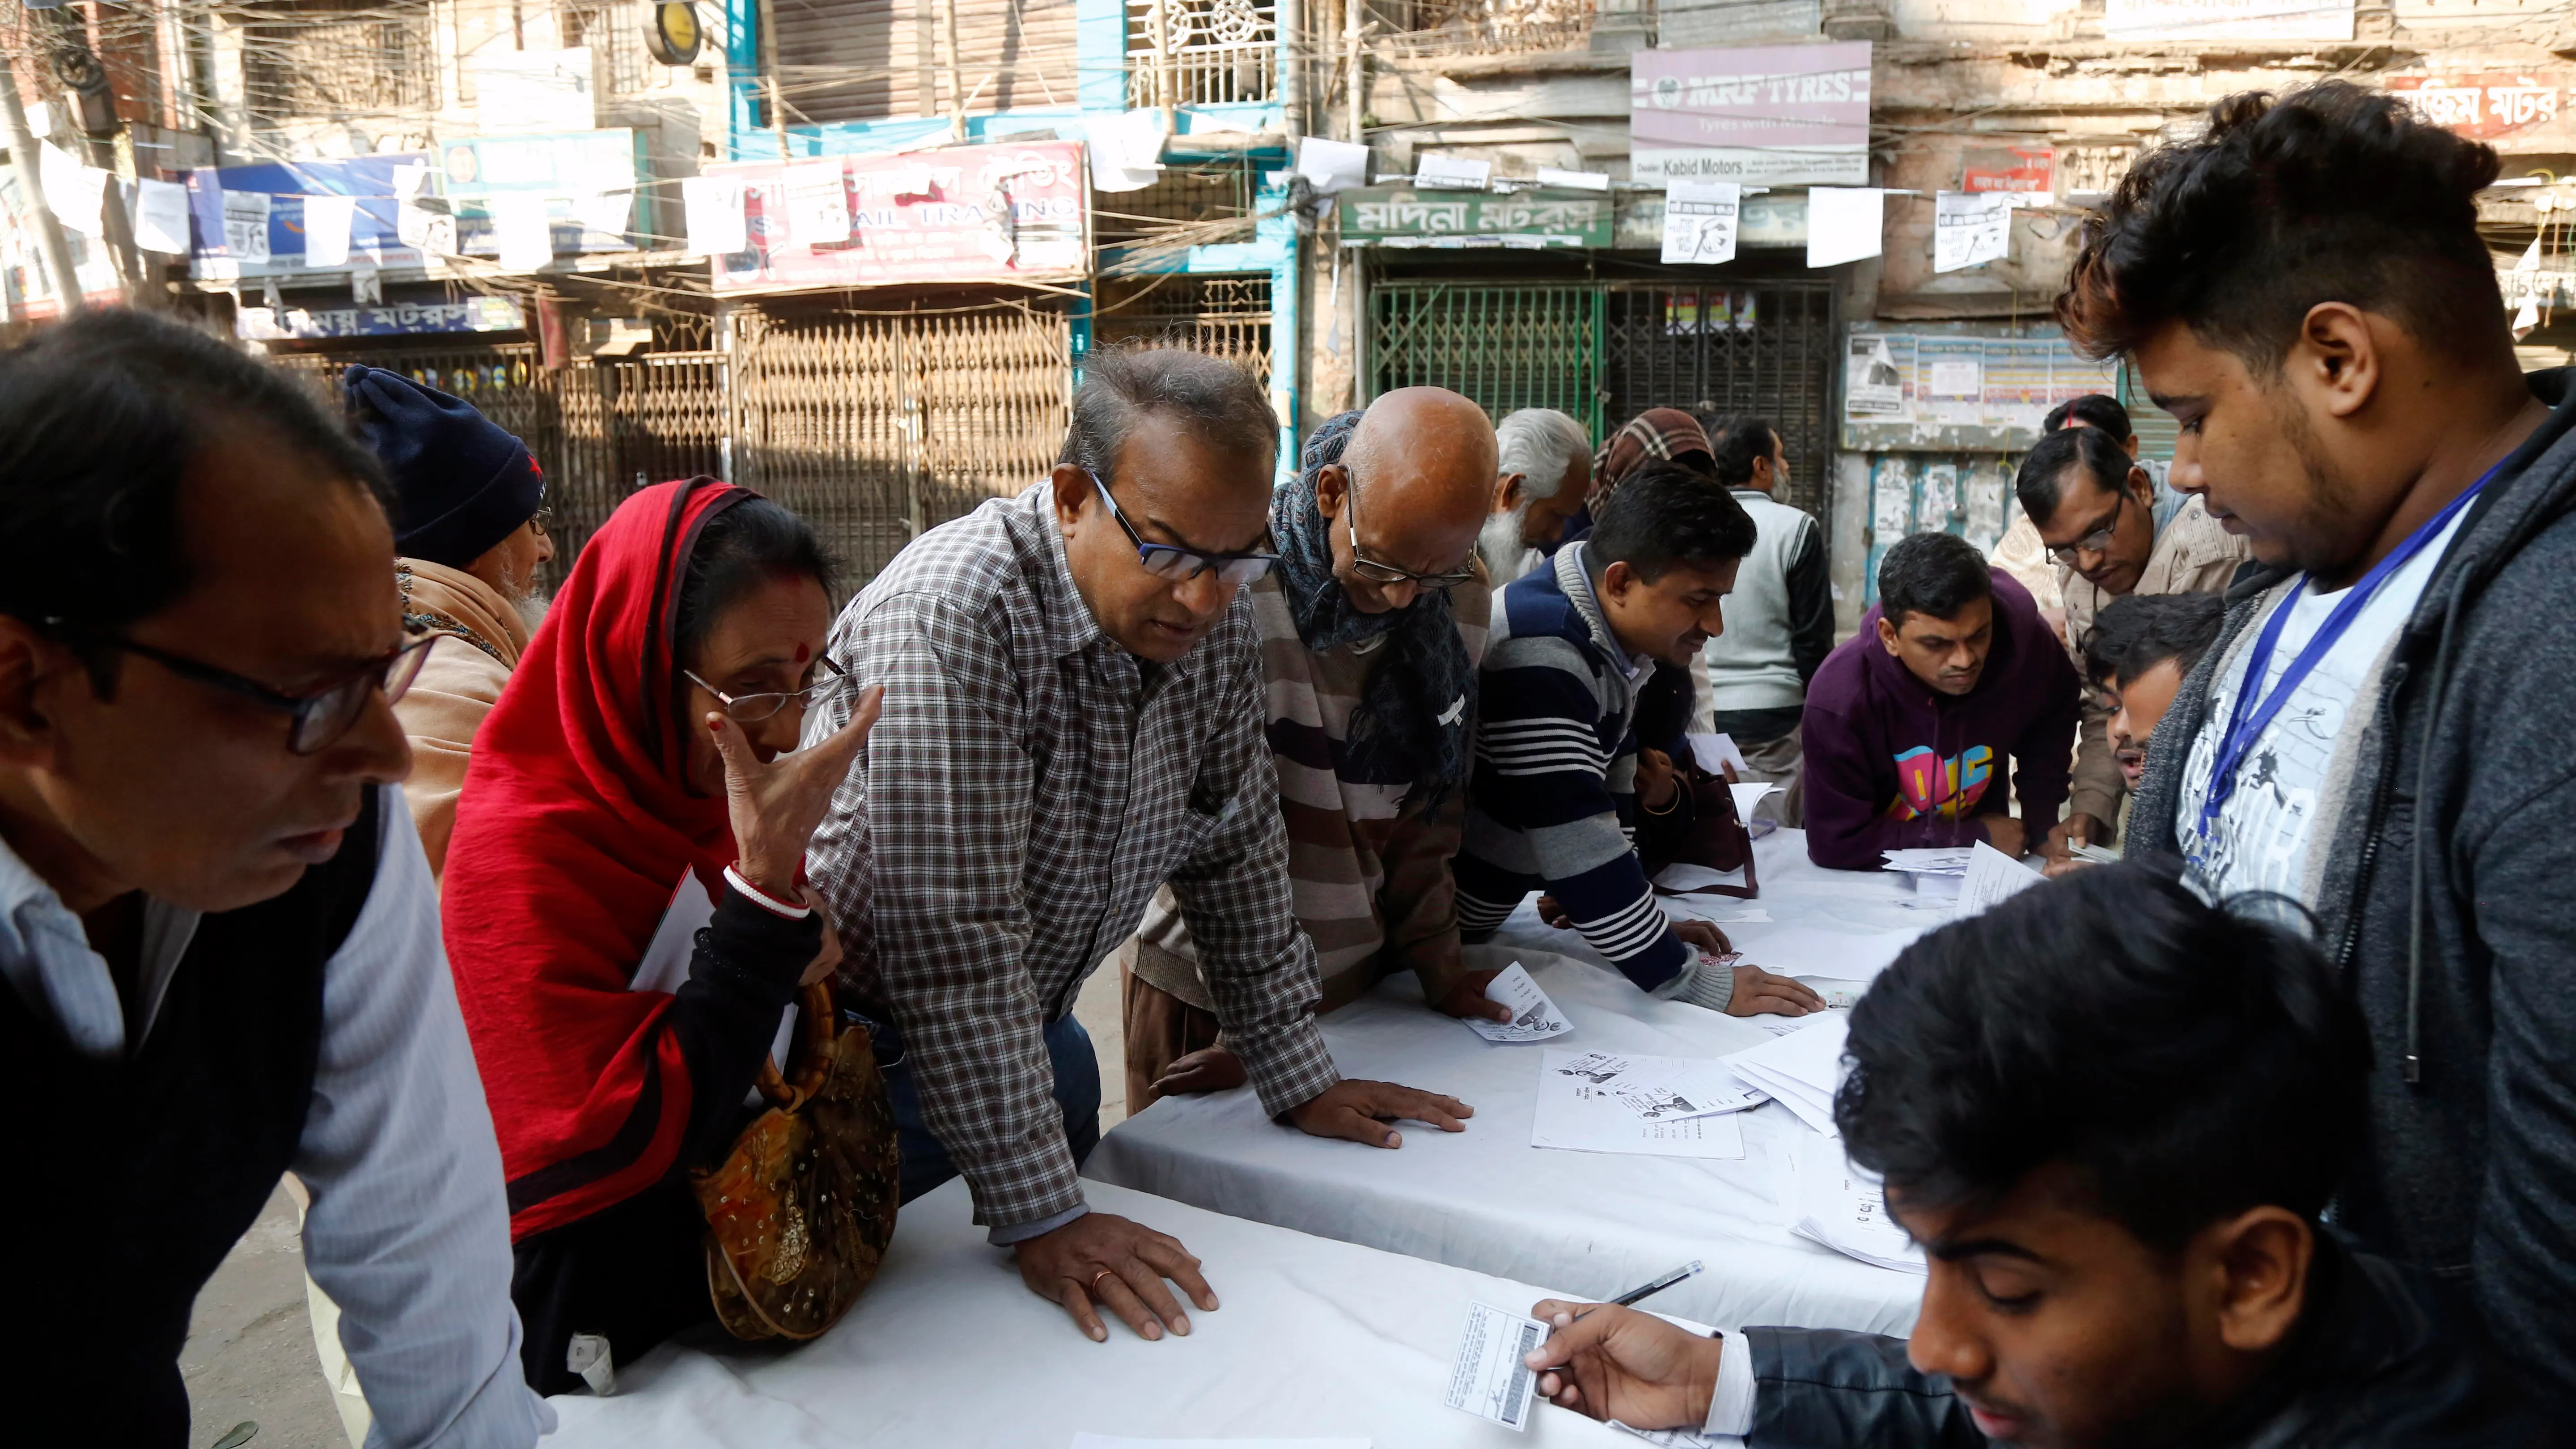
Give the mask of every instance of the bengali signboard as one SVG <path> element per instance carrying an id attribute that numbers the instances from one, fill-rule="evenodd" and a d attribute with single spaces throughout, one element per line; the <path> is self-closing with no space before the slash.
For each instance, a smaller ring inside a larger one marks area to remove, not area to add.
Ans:
<path id="1" fill-rule="evenodd" d="M 1608 248 L 1615 238 L 1615 208 L 1608 194 L 1565 189 L 1542 188 L 1499 194 L 1392 187 L 1364 187 L 1341 191 L 1337 205 L 1343 245 L 1447 249 L 1477 247 L 1545 248 L 1549 247 Z"/>
<path id="2" fill-rule="evenodd" d="M 2385 77 L 2385 86 L 2405 99 L 2426 119 L 2471 139 L 2489 142 L 2527 143 L 2532 141 L 2568 139 L 2571 129 L 2570 105 L 2576 105 L 2576 72 L 2490 72 Z M 2526 144 L 2515 144 L 2514 149 L 2532 149 Z"/>
<path id="3" fill-rule="evenodd" d="M 1631 171 L 1635 181 L 1725 181 L 1761 185 L 1867 185 L 1872 46 L 1864 42 L 1693 50 L 1641 50 L 1631 55 Z"/>
<path id="4" fill-rule="evenodd" d="M 2349 40 L 2353 38 L 2354 0 L 2105 0 L 2104 36 L 2113 41 L 2230 40 Z"/>
<path id="5" fill-rule="evenodd" d="M 330 339 L 373 336 L 514 331 L 525 329 L 525 318 L 518 304 L 503 297 L 473 297 L 458 301 L 399 302 L 368 307 L 324 308 L 246 306 L 236 310 L 236 336 L 246 340 Z"/>
<path id="6" fill-rule="evenodd" d="M 1052 142 L 961 147 L 895 156 L 801 158 L 791 162 L 747 162 L 707 166 L 704 173 L 742 182 L 746 249 L 713 257 L 713 288 L 719 293 L 1079 277 L 1089 269 L 1087 185 L 1079 142 Z M 831 176 L 837 171 L 848 224 L 837 241 L 831 237 Z"/>

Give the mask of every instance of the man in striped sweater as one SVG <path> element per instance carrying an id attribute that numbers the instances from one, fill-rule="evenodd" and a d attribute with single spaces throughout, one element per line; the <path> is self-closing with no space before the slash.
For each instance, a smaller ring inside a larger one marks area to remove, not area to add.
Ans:
<path id="1" fill-rule="evenodd" d="M 1381 395 L 1367 410 L 1333 417 L 1307 442 L 1299 475 L 1275 495 L 1271 526 L 1280 566 L 1246 589 L 1261 645 L 1272 748 L 1299 924 L 1315 945 L 1323 1011 L 1347 1004 L 1387 975 L 1412 969 L 1429 1003 L 1452 1015 L 1510 1016 L 1482 994 L 1493 973 L 1465 969 L 1450 871 L 1462 824 L 1476 681 L 1492 598 L 1473 551 L 1496 484 L 1496 434 L 1477 404 L 1441 388 L 1409 388 Z M 1240 1085 L 1244 1068 L 1222 1047 L 1186 924 L 1164 890 L 1126 951 L 1125 1028 L 1130 1112 L 1164 1095 Z"/>
<path id="2" fill-rule="evenodd" d="M 1756 540 L 1755 524 L 1729 492 L 1695 473 L 1664 463 L 1635 474 L 1599 506 L 1592 535 L 1504 590 L 1485 653 L 1469 811 L 1455 870 L 1462 937 L 1472 943 L 1490 936 L 1533 888 L 1549 891 L 1590 945 L 1647 992 L 1733 1014 L 1801 1014 L 1822 1004 L 1807 988 L 1748 966 L 1727 967 L 1699 953 L 1727 950 L 1725 936 L 1703 921 L 1670 921 L 1653 897 L 1636 849 L 1640 830 L 1677 839 L 1689 829 L 1691 804 L 1672 763 L 1679 739 L 1642 749 L 1636 727 L 1641 699 L 1687 686 L 1686 665 L 1723 627 L 1719 605 Z"/>

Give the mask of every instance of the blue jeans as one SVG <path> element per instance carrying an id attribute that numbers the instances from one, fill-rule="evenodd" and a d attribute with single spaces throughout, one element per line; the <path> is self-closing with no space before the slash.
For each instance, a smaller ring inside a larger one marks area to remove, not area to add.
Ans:
<path id="1" fill-rule="evenodd" d="M 868 1019 L 866 1023 L 888 1091 L 897 1127 L 900 1156 L 900 1201 L 908 1203 L 959 1175 L 945 1148 L 926 1125 L 901 1033 L 893 1024 Z M 1053 1073 L 1053 1095 L 1063 1113 L 1066 1139 L 1078 1169 L 1100 1139 L 1098 1116 L 1102 1093 L 1097 1057 L 1087 1032 L 1070 1013 L 1045 1028 L 1043 1034 Z"/>

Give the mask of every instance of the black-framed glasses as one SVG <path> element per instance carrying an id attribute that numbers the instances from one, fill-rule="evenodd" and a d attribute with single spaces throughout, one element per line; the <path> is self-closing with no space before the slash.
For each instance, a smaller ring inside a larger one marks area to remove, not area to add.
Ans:
<path id="1" fill-rule="evenodd" d="M 807 709 L 849 685 L 849 676 L 828 654 L 818 655 L 816 677 L 812 683 L 796 691 L 759 693 L 735 696 L 718 689 L 693 671 L 683 669 L 684 676 L 704 689 L 719 702 L 720 711 L 735 722 L 743 724 L 755 723 L 772 717 L 791 704 Z"/>
<path id="2" fill-rule="evenodd" d="M 1107 506 L 1109 513 L 1137 550 L 1141 565 L 1154 576 L 1177 582 L 1189 580 L 1213 569 L 1222 583 L 1232 586 L 1247 584 L 1263 576 L 1278 560 L 1276 555 L 1262 552 L 1214 553 L 1147 541 L 1125 517 L 1097 472 L 1084 469 Z"/>
<path id="3" fill-rule="evenodd" d="M 2087 552 L 2099 554 L 2107 551 L 2113 543 L 2122 512 L 2131 500 L 2130 491 L 2124 487 L 2117 494 L 2113 508 L 2100 523 L 2073 544 L 2049 549 L 2052 560 L 2072 568 L 2079 553 Z"/>
<path id="4" fill-rule="evenodd" d="M 82 646 L 111 649 L 144 658 L 177 675 L 284 712 L 290 717 L 288 749 L 297 756 L 309 756 L 336 742 L 354 726 L 372 693 L 381 691 L 389 704 L 400 700 L 413 683 L 439 634 L 406 630 L 404 643 L 309 692 L 290 694 L 238 673 L 119 635 L 68 630 L 58 619 L 47 624 Z"/>
<path id="5" fill-rule="evenodd" d="M 1394 565 L 1367 558 L 1362 552 L 1356 532 L 1357 490 L 1356 475 L 1346 462 L 1342 465 L 1345 482 L 1345 518 L 1354 571 L 1367 580 L 1383 585 L 1412 584 L 1424 589 L 1444 591 L 1473 581 L 1477 577 L 1473 569 L 1427 574 L 1416 573 Z"/>

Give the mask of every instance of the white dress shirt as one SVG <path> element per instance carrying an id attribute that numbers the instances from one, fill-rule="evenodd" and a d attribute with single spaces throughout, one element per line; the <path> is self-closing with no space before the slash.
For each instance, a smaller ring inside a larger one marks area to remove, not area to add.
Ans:
<path id="1" fill-rule="evenodd" d="M 372 889 L 346 940 L 325 966 L 322 1027 L 311 1102 L 292 1168 L 312 1198 L 303 1233 L 307 1271 L 342 1309 L 340 1335 L 374 1416 L 372 1446 L 523 1449 L 554 1428 L 554 1413 L 523 1381 L 519 1319 L 510 1300 L 512 1257 L 499 1151 L 444 955 L 434 887 L 410 814 L 396 786 L 379 792 L 380 858 Z M 83 1054 L 104 1059 L 127 1054 L 125 1013 L 108 967 L 57 894 L 0 840 L 0 977 Z M 198 912 L 147 901 L 140 980 L 145 1037 L 198 925 Z"/>

